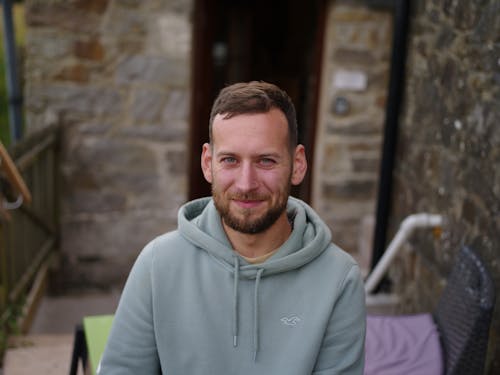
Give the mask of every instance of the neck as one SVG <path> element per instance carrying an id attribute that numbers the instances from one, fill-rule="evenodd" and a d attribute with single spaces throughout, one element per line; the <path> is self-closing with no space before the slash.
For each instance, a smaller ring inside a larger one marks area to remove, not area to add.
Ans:
<path id="1" fill-rule="evenodd" d="M 253 258 L 262 256 L 271 252 L 279 247 L 287 240 L 291 233 L 291 226 L 289 222 L 285 211 L 272 226 L 263 232 L 255 234 L 248 234 L 239 232 L 229 227 L 223 222 L 223 227 L 234 250 L 244 257 Z"/>

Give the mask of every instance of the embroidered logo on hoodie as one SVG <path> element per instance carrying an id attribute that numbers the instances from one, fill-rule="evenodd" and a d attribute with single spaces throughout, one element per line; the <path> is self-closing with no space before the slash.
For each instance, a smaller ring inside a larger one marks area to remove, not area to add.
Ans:
<path id="1" fill-rule="evenodd" d="M 285 325 L 292 326 L 296 326 L 301 320 L 301 318 L 295 315 L 294 315 L 290 317 L 286 317 L 286 316 L 280 319 L 283 324 Z"/>

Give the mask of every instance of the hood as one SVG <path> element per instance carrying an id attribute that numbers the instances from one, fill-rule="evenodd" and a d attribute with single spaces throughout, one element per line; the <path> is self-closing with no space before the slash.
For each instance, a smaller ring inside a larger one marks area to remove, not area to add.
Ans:
<path id="1" fill-rule="evenodd" d="M 203 198 L 189 202 L 180 208 L 178 216 L 179 233 L 202 251 L 206 251 L 213 259 L 233 274 L 233 291 L 232 322 L 233 346 L 238 346 L 239 318 L 239 282 L 240 278 L 255 280 L 254 288 L 253 315 L 253 346 L 254 360 L 256 360 L 259 347 L 259 287 L 261 278 L 296 269 L 310 262 L 318 256 L 329 246 L 331 239 L 331 232 L 315 212 L 306 203 L 294 198 L 289 198 L 287 206 L 287 213 L 289 218 L 293 223 L 293 229 L 289 238 L 280 247 L 277 252 L 264 262 L 257 264 L 249 264 L 233 250 L 223 228 L 220 217 L 214 205 L 212 198 Z"/>
<path id="2" fill-rule="evenodd" d="M 234 272 L 235 262 L 240 263 L 239 270 L 239 276 L 245 278 L 252 279 L 256 277 L 258 271 L 262 270 L 263 277 L 289 271 L 300 267 L 310 262 L 324 251 L 331 242 L 331 233 L 329 229 L 309 205 L 298 199 L 290 197 L 287 206 L 288 217 L 293 221 L 293 229 L 291 235 L 273 256 L 263 263 L 257 264 L 248 264 L 234 252 L 222 226 L 221 219 L 214 205 L 212 198 L 207 197 L 192 201 L 181 207 L 178 214 L 179 232 L 189 241 L 209 254 L 231 272 Z"/>

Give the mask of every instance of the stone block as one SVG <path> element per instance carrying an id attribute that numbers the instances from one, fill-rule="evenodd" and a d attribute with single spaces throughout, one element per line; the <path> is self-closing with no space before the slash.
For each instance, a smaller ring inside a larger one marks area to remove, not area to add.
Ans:
<path id="1" fill-rule="evenodd" d="M 114 116 L 120 115 L 123 111 L 124 103 L 123 97 L 119 91 L 112 87 L 89 87 L 87 90 L 83 90 L 78 101 L 80 104 L 76 104 L 76 98 L 70 98 L 73 100 L 67 101 L 69 105 L 74 106 L 75 111 L 87 112 L 95 116 L 105 115 Z"/>
<path id="2" fill-rule="evenodd" d="M 367 214 L 362 217 L 359 223 L 359 232 L 357 238 L 358 242 L 357 255 L 357 260 L 359 264 L 362 271 L 364 271 L 364 276 L 367 276 L 371 267 L 373 247 L 373 238 L 376 221 L 375 219 L 375 215 L 371 214 Z"/>
<path id="3" fill-rule="evenodd" d="M 75 57 L 80 58 L 87 60 L 98 61 L 102 61 L 105 55 L 105 50 L 99 39 L 93 38 L 89 40 L 77 40 L 74 45 L 74 53 Z"/>
<path id="4" fill-rule="evenodd" d="M 417 98 L 419 103 L 421 103 L 422 107 L 427 109 L 424 111 L 417 111 L 413 112 L 413 116 L 409 120 L 416 124 L 421 123 L 427 124 L 435 122 L 436 118 L 445 119 L 447 116 L 446 110 L 438 88 L 433 80 L 429 77 L 421 77 L 412 82 L 413 91 L 413 95 Z"/>
<path id="5" fill-rule="evenodd" d="M 151 140 L 157 142 L 185 142 L 187 134 L 188 128 L 184 122 L 170 121 L 162 121 L 164 122 L 153 124 L 145 124 L 123 127 L 119 129 L 119 134 L 128 138 L 139 138 L 147 140 Z"/>
<path id="6" fill-rule="evenodd" d="M 113 123 L 109 122 L 99 121 L 84 121 L 86 122 L 81 122 L 76 125 L 77 129 L 80 134 L 79 136 L 89 135 L 102 136 L 109 132 L 113 126 Z"/>
<path id="7" fill-rule="evenodd" d="M 174 224 L 159 212 L 155 211 L 143 211 L 139 210 L 91 217 L 72 218 L 68 217 L 64 218 L 62 224 L 61 250 L 65 261 L 63 272 L 68 283 L 79 286 L 83 283 L 89 287 L 109 287 L 113 285 L 120 285 L 125 279 L 132 265 L 142 248 L 155 237 L 174 228 Z M 158 200 L 165 198 L 157 196 Z"/>
<path id="8" fill-rule="evenodd" d="M 376 174 L 378 174 L 379 170 L 380 159 L 379 155 L 374 155 L 372 156 L 364 156 L 366 157 L 359 156 L 353 157 L 352 160 L 353 171 L 358 173 L 362 173 L 366 172 Z"/>
<path id="9" fill-rule="evenodd" d="M 107 17 L 104 18 L 100 29 L 102 35 L 106 35 L 108 37 L 126 38 L 137 39 L 143 39 L 147 35 L 149 19 L 147 14 L 138 10 L 133 7 L 127 7 L 113 6 L 107 13 Z"/>
<path id="10" fill-rule="evenodd" d="M 378 94 L 375 95 L 378 97 L 382 95 L 385 97 L 387 96 L 386 90 L 388 86 L 389 78 L 389 71 L 385 65 L 384 68 L 379 70 L 380 69 L 372 69 L 369 75 L 368 80 L 368 84 L 371 89 L 376 89 Z"/>
<path id="11" fill-rule="evenodd" d="M 119 7 L 135 9 L 137 10 L 139 9 L 141 5 L 153 3 L 156 1 L 144 0 L 119 0 L 121 1 L 117 2 L 115 6 Z"/>
<path id="12" fill-rule="evenodd" d="M 163 109 L 162 118 L 163 122 L 169 122 L 173 120 L 182 120 L 187 121 L 189 114 L 189 94 L 187 89 L 173 89 L 168 91 L 166 102 Z"/>
<path id="13" fill-rule="evenodd" d="M 487 163 L 479 159 L 468 158 L 458 165 L 455 165 L 453 169 L 460 173 L 455 181 L 459 183 L 461 187 L 479 196 L 484 203 L 484 207 L 487 207 L 494 212 L 500 212 L 500 202 L 497 196 L 493 193 L 493 189 L 491 183 L 496 169 L 498 169 L 498 165 Z M 482 166 L 479 169 L 478 166 Z"/>
<path id="14" fill-rule="evenodd" d="M 353 67 L 363 67 L 368 68 L 372 66 L 376 63 L 376 61 L 373 55 L 373 52 L 369 50 L 361 50 L 353 49 L 345 47 L 346 48 L 339 48 L 334 51 L 332 58 L 332 62 L 339 65 Z"/>
<path id="15" fill-rule="evenodd" d="M 126 209 L 127 201 L 126 192 L 117 192 L 105 187 L 97 187 L 96 189 L 92 190 L 79 187 L 74 187 L 66 190 L 68 190 L 64 201 L 65 211 L 72 214 L 89 213 L 96 213 L 122 211 Z"/>
<path id="16" fill-rule="evenodd" d="M 187 171 L 187 167 L 186 152 L 183 150 L 170 150 L 166 152 L 166 159 L 168 167 L 168 174 L 171 176 L 184 176 Z"/>
<path id="17" fill-rule="evenodd" d="M 500 35 L 500 24 L 498 21 L 498 15 L 500 12 L 500 3 L 497 1 L 489 1 L 488 3 L 483 5 L 481 14 L 477 26 L 472 30 L 472 34 L 473 40 L 478 42 L 484 45 L 488 45 L 492 46 L 491 42 L 495 40 L 494 37 Z M 496 46 L 498 49 L 498 43 Z"/>
<path id="18" fill-rule="evenodd" d="M 146 88 L 137 88 L 132 91 L 132 99 L 129 107 L 131 112 L 132 118 L 135 123 L 142 122 L 150 123 L 159 122 L 162 110 L 165 106 L 166 94 L 165 90 L 152 89 Z"/>
<path id="19" fill-rule="evenodd" d="M 320 215 L 325 220 L 329 222 L 333 220 L 362 220 L 363 216 L 374 214 L 376 202 L 369 198 L 344 198 L 336 197 L 333 199 L 325 200 L 322 206 L 317 208 Z"/>
<path id="20" fill-rule="evenodd" d="M 172 12 L 166 12 L 164 13 L 159 13 L 150 26 L 153 29 L 148 33 L 148 37 L 146 43 L 146 51 L 153 53 L 161 52 L 163 56 L 168 56 L 172 58 L 183 58 L 188 59 L 191 48 L 191 32 L 192 26 L 187 15 L 183 16 Z"/>
<path id="21" fill-rule="evenodd" d="M 115 75 L 116 82 L 120 84 L 127 84 L 138 83 L 153 84 L 161 86 L 167 85 L 169 86 L 186 87 L 188 83 L 189 71 L 189 65 L 184 60 L 174 59 L 156 56 L 151 56 L 135 55 L 121 62 L 117 67 Z"/>
<path id="22" fill-rule="evenodd" d="M 372 155 L 376 154 L 380 154 L 381 149 L 382 145 L 382 140 L 383 136 L 379 135 L 378 137 L 373 136 L 365 137 L 356 137 L 353 139 L 351 138 L 347 144 L 348 149 L 350 153 L 357 154 L 368 154 Z"/>
<path id="23" fill-rule="evenodd" d="M 154 153 L 145 147 L 126 140 L 103 138 L 95 139 L 83 139 L 67 152 L 66 161 L 64 165 L 65 191 L 69 194 L 70 202 L 72 197 L 80 198 L 86 196 L 89 202 L 77 204 L 78 199 L 74 199 L 75 202 L 68 206 L 68 210 L 72 208 L 87 211 L 94 209 L 98 212 L 105 210 L 152 208 L 158 207 L 159 185 L 157 170 L 157 161 Z M 106 203 L 102 200 L 109 199 Z"/>
<path id="24" fill-rule="evenodd" d="M 370 11 L 367 7 L 359 6 L 352 6 L 352 4 L 340 4 L 346 1 L 341 1 L 339 5 L 336 6 L 332 16 L 332 20 L 336 23 L 356 23 L 367 22 L 372 21 L 375 17 L 377 13 Z"/>
<path id="25" fill-rule="evenodd" d="M 79 86 L 56 84 L 50 85 L 39 85 L 32 87 L 32 94 L 38 97 L 45 102 L 45 105 L 50 105 L 56 112 L 61 113 L 79 114 L 91 117 L 94 116 L 109 115 L 113 116 L 122 113 L 124 104 L 122 96 L 118 90 L 112 87 L 84 86 Z"/>
<path id="26" fill-rule="evenodd" d="M 351 199 L 362 198 L 360 199 L 375 198 L 377 183 L 374 178 L 364 178 L 352 179 L 344 178 L 335 182 L 329 181 L 323 183 L 322 189 L 322 193 L 325 199 L 330 200 Z"/>
<path id="27" fill-rule="evenodd" d="M 461 208 L 461 216 L 463 220 L 473 227 L 488 228 L 488 218 L 484 216 L 484 213 L 486 208 L 485 203 L 482 197 L 476 194 L 470 194 L 469 196 L 465 197 L 462 203 Z"/>
<path id="28" fill-rule="evenodd" d="M 78 0 L 75 4 L 76 9 L 81 9 L 88 12 L 94 12 L 100 14 L 104 13 L 108 7 L 110 0 Z"/>
<path id="29" fill-rule="evenodd" d="M 63 59 L 72 55 L 73 38 L 69 35 L 63 35 L 56 30 L 43 31 L 45 32 L 33 33 L 29 32 L 27 36 L 26 52 L 28 57 L 26 58 L 41 59 L 46 64 L 48 60 Z M 51 66 L 41 66 L 46 70 L 51 70 Z"/>
<path id="30" fill-rule="evenodd" d="M 89 72 L 86 66 L 77 63 L 72 65 L 63 67 L 55 76 L 55 79 L 59 81 L 68 81 L 78 83 L 85 83 L 89 81 Z"/>
<path id="31" fill-rule="evenodd" d="M 443 10 L 443 14 L 445 14 L 454 27 L 460 30 L 468 30 L 476 26 L 483 11 L 483 4 L 487 1 L 463 1 L 445 0 L 442 5 Z"/>
<path id="32" fill-rule="evenodd" d="M 332 25 L 334 38 L 336 41 L 335 47 L 357 49 L 355 50 L 367 49 L 372 51 L 378 55 L 382 54 L 386 55 L 390 44 L 391 31 L 390 22 L 383 22 L 385 20 L 373 18 L 357 22 L 353 22 L 349 21 L 337 23 Z"/>
<path id="33" fill-rule="evenodd" d="M 335 96 L 332 101 L 330 109 L 332 117 L 345 123 L 352 123 L 358 121 L 362 118 L 369 118 L 372 123 L 382 123 L 384 119 L 384 114 L 385 106 L 380 104 L 380 96 L 384 104 L 385 102 L 385 95 L 379 91 L 368 89 L 367 91 L 358 93 L 350 92 L 344 92 L 342 89 L 335 93 Z M 335 109 L 336 102 L 338 98 L 342 98 L 347 102 L 349 109 L 347 114 L 338 114 Z"/>
<path id="34" fill-rule="evenodd" d="M 26 24 L 30 27 L 34 28 L 41 27 L 49 27 L 54 29 L 86 34 L 89 35 L 96 34 L 99 29 L 100 21 L 99 15 L 95 14 L 91 14 L 76 10 L 67 1 L 61 2 L 40 2 L 31 0 L 26 2 L 25 13 Z"/>
<path id="35" fill-rule="evenodd" d="M 346 219 L 338 220 L 340 219 L 336 219 L 328 222 L 327 223 L 330 228 L 332 232 L 332 241 L 344 250 L 353 255 L 356 254 L 357 256 L 358 246 L 358 237 L 359 235 L 358 230 L 359 223 L 357 219 L 350 220 Z"/>
<path id="36" fill-rule="evenodd" d="M 347 136 L 380 136 L 383 130 L 383 118 L 376 122 L 376 117 L 371 117 L 364 115 L 354 116 L 347 121 L 337 118 L 333 121 L 328 122 L 326 130 L 328 134 L 332 135 Z"/>
<path id="37" fill-rule="evenodd" d="M 352 172 L 353 168 L 351 157 L 348 145 L 344 142 L 342 142 L 342 138 L 339 138 L 337 141 L 330 144 L 325 145 L 323 161 L 321 171 L 326 175 L 333 175 L 341 173 L 347 173 Z"/>

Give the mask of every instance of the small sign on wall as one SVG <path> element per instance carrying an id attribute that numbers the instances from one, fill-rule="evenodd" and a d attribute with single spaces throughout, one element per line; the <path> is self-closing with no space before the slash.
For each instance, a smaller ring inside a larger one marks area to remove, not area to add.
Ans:
<path id="1" fill-rule="evenodd" d="M 361 91 L 366 90 L 367 86 L 367 77 L 366 73 L 362 71 L 348 70 L 339 70 L 334 73 L 333 82 L 333 88 L 338 89 L 354 91 Z"/>

